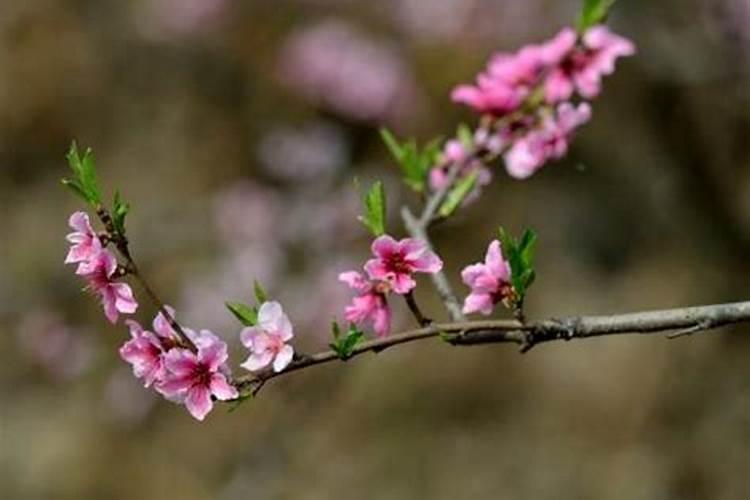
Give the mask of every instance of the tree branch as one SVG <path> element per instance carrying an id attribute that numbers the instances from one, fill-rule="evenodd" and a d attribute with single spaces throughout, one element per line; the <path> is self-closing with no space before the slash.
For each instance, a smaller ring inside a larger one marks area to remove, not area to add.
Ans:
<path id="1" fill-rule="evenodd" d="M 731 324 L 750 322 L 750 301 L 733 303 L 602 316 L 581 316 L 533 321 L 522 324 L 514 320 L 486 320 L 433 324 L 425 327 L 362 343 L 353 350 L 351 358 L 369 352 L 378 352 L 397 345 L 440 336 L 449 344 L 462 346 L 503 343 L 513 343 L 521 346 L 523 353 L 538 344 L 558 340 L 582 339 L 608 335 L 629 334 L 654 334 L 672 331 L 695 333 Z M 241 389 L 262 385 L 270 379 L 308 367 L 338 360 L 338 355 L 331 350 L 296 359 L 283 371 L 279 373 L 269 371 L 251 376 L 237 378 L 234 383 Z"/>

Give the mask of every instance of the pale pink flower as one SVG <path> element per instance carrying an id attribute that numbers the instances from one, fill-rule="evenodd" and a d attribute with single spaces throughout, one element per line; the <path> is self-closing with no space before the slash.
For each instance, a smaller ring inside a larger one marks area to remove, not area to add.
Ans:
<path id="1" fill-rule="evenodd" d="M 398 294 L 407 294 L 417 285 L 412 277 L 412 273 L 419 272 L 431 274 L 441 271 L 443 263 L 440 258 L 428 248 L 424 242 L 416 239 L 408 238 L 397 241 L 387 234 L 379 237 L 372 243 L 371 250 L 375 257 L 365 263 L 365 270 L 371 279 L 388 283 L 393 291 Z"/>
<path id="2" fill-rule="evenodd" d="M 357 296 L 353 298 L 351 304 L 345 308 L 345 319 L 350 322 L 361 326 L 369 322 L 378 337 L 384 337 L 389 334 L 391 325 L 391 311 L 386 296 L 390 287 L 387 283 L 370 281 L 356 271 L 350 271 L 339 274 L 339 280 L 345 283 L 358 292 Z"/>
<path id="3" fill-rule="evenodd" d="M 549 159 L 559 159 L 567 153 L 570 141 L 575 130 L 591 118 L 591 109 L 588 103 L 581 103 L 576 107 L 566 101 L 557 107 L 555 115 L 545 117 L 539 127 L 530 131 L 525 135 L 516 140 L 504 156 L 506 169 L 511 176 L 518 179 L 524 179 L 529 177 L 543 166 Z"/>
<path id="4" fill-rule="evenodd" d="M 463 313 L 468 314 L 478 312 L 485 315 L 489 315 L 496 304 L 512 296 L 513 290 L 510 283 L 511 271 L 508 262 L 504 259 L 499 240 L 494 240 L 489 244 L 484 263 L 479 263 L 468 266 L 461 273 L 463 282 L 471 288 L 471 293 L 466 297 L 463 308 Z"/>
<path id="5" fill-rule="evenodd" d="M 120 313 L 131 314 L 135 312 L 138 306 L 129 285 L 125 283 L 114 281 L 113 277 L 117 269 L 117 261 L 114 255 L 104 247 L 89 260 L 82 263 L 76 272 L 88 281 L 88 288 L 93 292 L 99 295 L 104 309 L 105 315 L 110 322 L 116 323 Z"/>
<path id="6" fill-rule="evenodd" d="M 165 353 L 164 360 L 166 371 L 164 381 L 158 385 L 157 389 L 169 399 L 176 401 L 183 401 L 187 409 L 195 419 L 202 421 L 213 408 L 212 396 L 218 400 L 224 401 L 238 398 L 238 391 L 229 381 L 228 369 L 225 365 L 228 358 L 227 348 L 226 344 L 213 334 L 205 330 L 200 335 L 204 342 L 199 345 L 197 354 L 185 348 L 174 348 Z"/>
<path id="7" fill-rule="evenodd" d="M 554 57 L 566 54 L 549 73 L 545 81 L 545 97 L 548 102 L 553 103 L 569 100 L 575 90 L 585 98 L 590 99 L 600 94 L 602 77 L 614 72 L 616 60 L 621 57 L 630 56 L 636 53 L 635 45 L 629 40 L 613 33 L 606 26 L 598 25 L 590 28 L 583 35 L 579 45 L 576 45 L 576 36 L 571 28 L 566 28 L 547 44 L 547 51 Z"/>
<path id="8" fill-rule="evenodd" d="M 132 365 L 133 373 L 136 378 L 143 378 L 144 386 L 148 387 L 163 380 L 165 375 L 164 356 L 164 349 L 160 340 L 156 334 L 148 330 L 144 330 L 140 324 L 129 319 L 126 323 L 130 330 L 131 338 L 119 350 L 120 355 L 123 360 Z"/>
<path id="9" fill-rule="evenodd" d="M 274 372 L 280 372 L 286 368 L 292 360 L 294 355 L 293 347 L 287 343 L 293 336 L 293 328 L 289 319 L 278 302 L 273 301 L 262 303 L 258 313 L 258 322 L 256 326 L 244 328 L 240 335 L 242 344 L 250 350 L 250 355 L 241 366 L 251 371 L 257 371 L 272 363 Z"/>
<path id="10" fill-rule="evenodd" d="M 102 248 L 101 242 L 90 224 L 89 216 L 85 212 L 79 211 L 72 214 L 69 219 L 69 226 L 75 231 L 69 234 L 65 237 L 72 245 L 65 259 L 65 264 L 74 263 L 83 263 L 93 258 Z"/>

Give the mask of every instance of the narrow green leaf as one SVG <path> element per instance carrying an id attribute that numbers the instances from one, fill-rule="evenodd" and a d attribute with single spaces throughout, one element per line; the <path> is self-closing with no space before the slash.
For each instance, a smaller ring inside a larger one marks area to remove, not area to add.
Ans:
<path id="1" fill-rule="evenodd" d="M 257 323 L 258 312 L 256 308 L 241 303 L 233 302 L 226 302 L 225 304 L 228 310 L 245 326 L 255 326 Z"/>
<path id="2" fill-rule="evenodd" d="M 605 22 L 610 10 L 613 6 L 616 0 L 584 0 L 578 18 L 577 27 L 579 33 L 582 33 L 592 26 Z"/>
<path id="3" fill-rule="evenodd" d="M 113 212 L 113 223 L 117 232 L 122 235 L 125 235 L 126 230 L 125 225 L 125 221 L 130 209 L 130 205 L 122 200 L 120 193 L 117 190 L 114 197 Z"/>
<path id="4" fill-rule="evenodd" d="M 363 200 L 364 204 L 365 214 L 358 219 L 377 237 L 385 233 L 386 205 L 386 197 L 384 187 L 382 181 L 376 181 L 365 195 Z"/>
<path id="5" fill-rule="evenodd" d="M 339 341 L 338 340 L 341 336 L 341 331 L 339 326 L 336 320 L 333 320 L 332 323 L 331 328 L 333 337 L 335 341 Z"/>
<path id="6" fill-rule="evenodd" d="M 519 251 L 520 251 L 522 260 L 527 267 L 533 267 L 534 256 L 537 239 L 536 233 L 532 230 L 526 229 L 519 244 Z"/>
<path id="7" fill-rule="evenodd" d="M 93 205 L 101 204 L 101 197 L 98 185 L 95 168 L 95 164 L 92 151 L 88 147 L 81 158 L 76 142 L 73 141 L 66 156 L 69 165 L 75 176 L 75 180 L 78 186 L 77 194 L 83 193 L 86 201 Z"/>
<path id="8" fill-rule="evenodd" d="M 80 185 L 76 180 L 70 179 L 61 179 L 62 184 L 69 188 L 73 193 L 81 198 L 87 203 L 89 202 L 88 198 L 86 194 Z"/>
<path id="9" fill-rule="evenodd" d="M 229 407 L 228 412 L 231 413 L 235 411 L 243 404 L 247 401 L 254 398 L 251 391 L 249 391 L 246 393 L 241 395 L 237 398 L 229 402 Z"/>
<path id="10" fill-rule="evenodd" d="M 253 286 L 254 292 L 255 297 L 258 304 L 262 304 L 268 301 L 268 295 L 258 280 L 254 280 Z"/>
<path id="11" fill-rule="evenodd" d="M 398 141 L 395 137 L 387 128 L 384 127 L 380 129 L 380 134 L 383 141 L 396 161 L 401 164 L 403 156 L 403 151 L 401 146 Z"/>
<path id="12" fill-rule="evenodd" d="M 91 148 L 87 148 L 85 151 L 80 163 L 81 167 L 81 182 L 88 194 L 93 204 L 101 204 L 101 197 L 97 177 L 94 157 Z"/>
<path id="13" fill-rule="evenodd" d="M 448 194 L 439 211 L 440 216 L 445 217 L 451 216 L 459 206 L 473 189 L 477 180 L 479 172 L 475 171 L 459 180 L 456 185 Z"/>

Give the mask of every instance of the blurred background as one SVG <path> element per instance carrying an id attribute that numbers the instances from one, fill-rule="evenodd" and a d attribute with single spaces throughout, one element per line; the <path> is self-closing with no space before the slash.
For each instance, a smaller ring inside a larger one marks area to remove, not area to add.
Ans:
<path id="1" fill-rule="evenodd" d="M 329 498 L 741 499 L 750 493 L 750 325 L 673 341 L 658 336 L 610 338 L 541 346 L 522 357 L 510 346 L 452 348 L 439 342 L 423 342 L 277 379 L 235 413 L 219 406 L 203 425 L 140 387 L 116 353 L 127 332 L 105 323 L 97 302 L 81 292 L 82 284 L 63 263 L 67 216 L 81 206 L 58 182 L 68 172 L 63 156 L 72 138 L 95 149 L 104 186 L 120 188 L 133 207 L 129 228 L 136 259 L 185 324 L 218 332 L 234 346 L 233 366 L 241 362 L 237 325 L 224 309 L 224 300 L 249 300 L 254 277 L 284 304 L 296 326 L 298 349 L 309 352 L 325 348 L 331 316 L 340 315 L 351 293 L 335 276 L 365 261 L 370 241 L 355 217 L 360 209 L 353 178 L 386 180 L 391 208 L 417 201 L 403 188 L 376 131 L 380 123 L 419 139 L 450 135 L 458 122 L 476 118 L 447 99 L 452 86 L 471 79 L 492 52 L 548 38 L 576 17 L 577 0 L 274 0 L 4 0 L 0 8 L 0 497 L 4 499 L 164 499 Z M 518 231 L 527 225 L 539 231 L 538 280 L 527 303 L 529 317 L 607 313 L 746 299 L 750 296 L 750 9 L 748 0 L 634 0 L 618 3 L 610 24 L 639 45 L 639 56 L 622 61 L 594 106 L 594 120 L 581 130 L 568 158 L 519 183 L 500 170 L 481 198 L 433 234 L 457 289 L 465 294 L 457 273 L 466 264 L 480 260 L 499 223 Z M 417 296 L 433 318 L 444 314 L 425 280 Z M 155 311 L 143 300 L 137 318 L 147 323 Z M 390 228 L 403 236 L 394 208 Z M 399 325 L 411 325 L 399 303 Z"/>

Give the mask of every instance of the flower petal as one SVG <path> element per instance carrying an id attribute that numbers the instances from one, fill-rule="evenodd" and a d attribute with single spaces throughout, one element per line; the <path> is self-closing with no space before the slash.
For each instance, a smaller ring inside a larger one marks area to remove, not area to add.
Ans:
<path id="1" fill-rule="evenodd" d="M 236 388 L 229 383 L 224 375 L 216 372 L 211 378 L 210 387 L 211 392 L 217 399 L 226 401 L 227 400 L 233 399 L 238 397 L 238 392 Z"/>
<path id="2" fill-rule="evenodd" d="M 276 373 L 280 372 L 284 370 L 289 364 L 292 361 L 294 352 L 293 347 L 289 345 L 285 345 L 277 354 L 274 360 L 273 364 L 273 368 Z"/>
<path id="3" fill-rule="evenodd" d="M 257 371 L 264 368 L 270 364 L 273 359 L 273 354 L 270 350 L 266 350 L 258 353 L 252 353 L 243 364 L 239 365 L 242 367 L 250 371 Z"/>
<path id="4" fill-rule="evenodd" d="M 185 406 L 193 417 L 200 421 L 204 420 L 205 416 L 213 409 L 213 403 L 211 399 L 211 393 L 208 387 L 201 385 L 197 385 L 188 390 L 185 400 Z"/>

